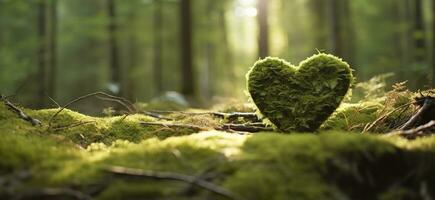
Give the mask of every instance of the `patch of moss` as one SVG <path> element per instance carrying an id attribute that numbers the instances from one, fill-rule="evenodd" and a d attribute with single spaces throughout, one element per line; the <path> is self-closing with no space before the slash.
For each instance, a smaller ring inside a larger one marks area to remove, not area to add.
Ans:
<path id="1" fill-rule="evenodd" d="M 315 131 L 335 110 L 339 105 L 348 91 L 353 79 L 350 67 L 347 63 L 336 57 L 328 54 L 321 53 L 308 58 L 300 63 L 299 66 L 294 66 L 282 59 L 269 57 L 262 60 L 257 61 L 247 74 L 247 87 L 251 98 L 257 107 L 261 117 L 265 117 L 276 126 L 279 130 L 287 132 L 294 131 Z"/>
<path id="2" fill-rule="evenodd" d="M 108 145 L 101 143 L 92 144 L 85 150 L 54 141 L 51 137 L 1 133 L 0 148 L 0 156 L 5 159 L 0 159 L 0 172 L 12 174 L 23 169 L 29 169 L 33 176 L 21 184 L 14 192 L 24 192 L 35 188 L 48 187 L 72 187 L 83 192 L 88 193 L 105 184 L 98 193 L 94 193 L 95 199 L 120 199 L 124 198 L 155 199 L 223 199 L 202 189 L 192 188 L 186 183 L 148 179 L 126 180 L 113 177 L 102 171 L 109 166 L 121 166 L 154 171 L 179 173 L 193 176 L 206 175 L 211 183 L 224 187 L 243 199 L 274 200 L 294 198 L 299 199 L 401 199 L 419 199 L 422 187 L 426 187 L 426 193 L 431 196 L 435 195 L 435 174 L 432 169 L 435 165 L 435 137 L 423 138 L 410 142 L 397 138 L 385 138 L 378 136 L 341 133 L 305 134 L 292 134 L 260 133 L 253 135 L 241 135 L 212 131 L 160 140 L 156 138 L 145 139 L 138 143 L 118 140 Z M 4 191 L 0 187 L 0 198 Z M 407 190 L 394 190 L 404 188 Z"/>
<path id="3" fill-rule="evenodd" d="M 414 98 L 420 94 L 411 92 L 404 87 L 403 84 L 395 84 L 392 90 L 386 92 L 382 95 L 376 93 L 376 98 L 363 99 L 357 103 L 343 103 L 322 126 L 323 129 L 331 129 L 351 131 L 360 132 L 366 129 L 370 132 L 375 133 L 387 133 L 397 128 L 404 123 L 415 113 L 418 108 L 414 103 Z M 374 93 L 369 95 L 375 95 Z"/>
<path id="4" fill-rule="evenodd" d="M 384 106 L 377 102 L 362 102 L 360 103 L 344 103 L 340 105 L 340 106 L 322 126 L 322 129 L 331 129 L 351 131 L 363 131 L 367 124 L 374 122 L 378 118 L 378 113 Z"/>
<path id="5" fill-rule="evenodd" d="M 139 114 L 126 116 L 106 117 L 104 118 L 88 116 L 66 109 L 61 112 L 52 120 L 51 127 L 49 127 L 50 118 L 59 110 L 56 109 L 33 110 L 22 108 L 26 113 L 42 122 L 42 126 L 33 126 L 29 123 L 19 118 L 16 114 L 9 110 L 2 104 L 0 104 L 0 130 L 3 132 L 8 132 L 12 134 L 17 134 L 32 135 L 36 134 L 43 135 L 49 135 L 59 140 L 65 140 L 84 147 L 96 142 L 102 142 L 108 144 L 119 139 L 135 142 L 139 142 L 144 139 L 153 137 L 157 137 L 162 139 L 167 137 L 174 136 L 185 135 L 197 132 L 197 129 L 185 128 L 170 128 L 162 126 L 157 126 L 140 124 L 141 121 L 148 122 L 152 122 L 156 120 L 151 117 Z"/>

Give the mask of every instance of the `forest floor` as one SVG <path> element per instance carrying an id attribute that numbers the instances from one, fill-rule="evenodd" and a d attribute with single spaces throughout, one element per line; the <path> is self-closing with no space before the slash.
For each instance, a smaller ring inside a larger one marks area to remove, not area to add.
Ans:
<path id="1" fill-rule="evenodd" d="M 225 105 L 209 110 L 198 110 L 188 109 L 183 111 L 161 112 L 137 108 L 134 113 L 103 117 L 92 117 L 62 108 L 34 110 L 19 107 L 15 110 L 5 101 L 0 106 L 0 199 L 216 199 L 264 200 L 279 199 L 435 199 L 435 141 L 434 130 L 409 132 L 397 130 L 421 108 L 416 102 L 423 94 L 409 92 L 400 85 L 396 85 L 393 90 L 380 95 L 367 93 L 365 98 L 356 103 L 344 102 L 316 133 L 281 133 L 252 117 L 252 107 L 245 103 Z"/>

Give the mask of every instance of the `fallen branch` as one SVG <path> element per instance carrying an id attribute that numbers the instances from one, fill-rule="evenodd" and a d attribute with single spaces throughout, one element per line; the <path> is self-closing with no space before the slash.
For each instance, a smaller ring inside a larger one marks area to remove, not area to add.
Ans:
<path id="1" fill-rule="evenodd" d="M 63 130 L 76 127 L 92 123 L 97 123 L 94 121 L 78 121 L 80 122 L 73 123 L 69 125 L 63 126 L 53 127 L 52 130 L 56 131 Z"/>
<path id="2" fill-rule="evenodd" d="M 163 180 L 170 180 L 188 183 L 207 190 L 225 198 L 230 199 L 237 200 L 236 196 L 230 191 L 224 188 L 207 181 L 205 181 L 196 177 L 177 173 L 169 172 L 162 172 L 150 171 L 114 166 L 107 169 L 106 171 L 114 175 L 126 178 L 152 179 Z"/>
<path id="3" fill-rule="evenodd" d="M 142 125 L 150 125 L 161 126 L 171 128 L 185 128 L 194 129 L 196 131 L 202 131 L 209 130 L 209 128 L 195 125 L 187 124 L 176 124 L 172 123 L 154 122 L 148 122 L 140 121 L 142 122 L 138 122 Z"/>
<path id="4" fill-rule="evenodd" d="M 211 115 L 217 117 L 229 119 L 235 119 L 241 117 L 246 119 L 250 119 L 254 121 L 258 121 L 258 118 L 256 114 L 252 112 L 233 112 L 229 113 L 219 112 L 196 112 L 176 111 L 167 111 L 155 110 L 146 111 L 149 113 L 166 114 L 173 114 L 175 113 L 187 115 Z"/>
<path id="5" fill-rule="evenodd" d="M 230 131 L 235 131 L 252 132 L 269 131 L 273 131 L 273 128 L 269 127 L 265 127 L 264 125 L 260 125 L 242 124 L 223 124 L 223 125 L 215 129 L 219 130 Z"/>
<path id="6" fill-rule="evenodd" d="M 146 111 L 139 111 L 138 113 L 146 115 L 154 118 L 166 120 L 174 120 L 174 119 L 162 116 L 158 114 Z"/>
<path id="7" fill-rule="evenodd" d="M 414 139 L 418 137 L 424 136 L 432 134 L 435 134 L 435 120 L 433 120 L 429 122 L 416 128 L 407 130 L 401 130 L 395 131 L 389 134 L 390 135 L 399 135 L 404 137 L 408 139 Z"/>
<path id="8" fill-rule="evenodd" d="M 161 126 L 169 128 L 185 128 L 192 129 L 195 131 L 204 131 L 212 129 L 226 131 L 235 131 L 252 132 L 269 131 L 273 131 L 273 128 L 269 127 L 265 127 L 262 123 L 257 123 L 235 124 L 226 124 L 220 125 L 216 127 L 206 127 L 189 124 L 179 124 L 160 122 L 148 122 L 140 121 L 142 122 L 138 122 L 142 125 L 150 125 Z"/>
<path id="9" fill-rule="evenodd" d="M 7 107 L 18 115 L 18 117 L 30 123 L 34 126 L 39 125 L 41 125 L 41 121 L 37 119 L 31 117 L 24 112 L 19 108 L 12 103 L 5 97 L 2 95 L 0 95 L 1 99 Z"/>
<path id="10" fill-rule="evenodd" d="M 406 130 L 426 123 L 430 121 L 431 120 L 435 120 L 434 115 L 435 117 L 435 98 L 433 97 L 427 96 L 423 96 L 421 100 L 422 101 L 420 109 L 405 123 L 398 129 L 401 130 Z"/>
<path id="11" fill-rule="evenodd" d="M 253 121 L 257 121 L 259 120 L 257 115 L 255 113 L 241 112 L 224 113 L 222 112 L 210 112 L 210 114 L 215 116 L 231 120 L 239 118 L 239 117 L 247 119 L 251 119 Z"/>
<path id="12" fill-rule="evenodd" d="M 412 103 L 408 103 L 403 105 L 402 105 L 394 109 L 383 115 L 382 115 L 373 122 L 371 123 L 366 124 L 366 125 L 363 130 L 362 133 L 368 132 L 371 129 L 378 123 L 387 118 L 387 117 L 400 109 L 404 109 L 402 111 L 406 110 Z"/>

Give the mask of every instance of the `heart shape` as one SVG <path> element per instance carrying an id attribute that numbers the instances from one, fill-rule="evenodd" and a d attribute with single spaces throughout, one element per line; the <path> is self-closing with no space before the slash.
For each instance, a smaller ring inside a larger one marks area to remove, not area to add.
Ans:
<path id="1" fill-rule="evenodd" d="M 257 113 L 264 119 L 269 121 L 275 125 L 277 129 L 286 132 L 294 131 L 307 132 L 311 132 L 317 130 L 320 126 L 336 109 L 340 104 L 349 89 L 353 79 L 352 71 L 348 64 L 339 58 L 329 54 L 320 53 L 312 56 L 301 62 L 298 66 L 294 66 L 284 60 L 278 58 L 270 57 L 257 61 L 247 74 L 247 87 L 251 98 L 257 108 Z"/>

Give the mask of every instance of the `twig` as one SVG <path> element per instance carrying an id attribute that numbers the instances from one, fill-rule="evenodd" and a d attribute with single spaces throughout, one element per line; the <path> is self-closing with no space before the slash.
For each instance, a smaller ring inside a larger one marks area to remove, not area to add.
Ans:
<path id="1" fill-rule="evenodd" d="M 86 99 L 90 97 L 101 95 L 114 100 L 114 101 L 119 103 L 122 102 L 121 105 L 125 106 L 129 111 L 134 109 L 125 104 L 128 103 L 132 105 L 130 101 L 123 99 L 125 98 L 118 97 L 102 92 L 95 92 L 93 93 L 87 94 L 83 96 L 77 98 L 69 102 L 59 109 L 49 120 L 48 125 L 49 123 L 49 128 L 53 126 L 51 126 L 53 120 L 57 117 L 56 116 L 66 108 L 75 103 L 84 99 Z"/>
<path id="2" fill-rule="evenodd" d="M 128 168 L 118 166 L 114 166 L 107 169 L 106 171 L 112 174 L 123 177 L 128 178 L 154 179 L 161 180 L 170 180 L 183 182 L 191 184 L 207 190 L 221 196 L 226 198 L 235 200 L 239 199 L 230 191 L 224 188 L 207 181 L 205 181 L 196 177 L 177 173 L 169 172 L 161 172 L 142 170 L 138 169 Z"/>
<path id="3" fill-rule="evenodd" d="M 226 124 L 220 125 L 216 127 L 206 127 L 189 124 L 176 124 L 172 123 L 156 122 L 148 122 L 140 121 L 142 122 L 138 122 L 142 125 L 153 125 L 166 127 L 171 128 L 187 128 L 192 129 L 196 131 L 203 131 L 212 129 L 226 131 L 237 131 L 252 132 L 269 131 L 273 131 L 273 128 L 269 127 L 265 127 L 263 124 L 259 123 L 234 124 Z"/>
<path id="4" fill-rule="evenodd" d="M 142 122 L 138 122 L 142 125 L 151 125 L 162 126 L 170 128 L 185 128 L 194 129 L 196 131 L 200 131 L 209 130 L 209 128 L 195 125 L 187 124 L 178 124 L 170 123 L 154 122 L 150 122 L 140 121 Z"/>
<path id="5" fill-rule="evenodd" d="M 426 112 L 430 112 L 431 108 L 431 107 L 435 107 L 435 98 L 430 97 L 423 99 L 423 103 L 420 109 L 405 123 L 398 129 L 402 130 L 406 130 L 419 125 L 418 122 L 423 123 L 420 121 L 425 120 L 423 116 L 428 115 L 433 115 L 429 113 Z"/>
<path id="6" fill-rule="evenodd" d="M 427 135 L 434 134 L 435 132 L 435 120 L 433 120 L 429 122 L 416 128 L 407 130 L 400 130 L 392 132 L 389 134 L 387 135 L 399 135 L 404 137 L 408 139 L 414 139 L 418 137 Z"/>
<path id="7" fill-rule="evenodd" d="M 217 117 L 224 118 L 232 119 L 240 117 L 254 119 L 254 120 L 258 120 L 258 118 L 256 114 L 252 112 L 233 112 L 229 113 L 219 112 L 196 112 L 176 111 L 170 111 L 154 110 L 150 110 L 146 112 L 153 113 L 166 114 L 170 114 L 177 113 L 187 115 L 212 115 Z"/>
<path id="8" fill-rule="evenodd" d="M 273 128 L 269 127 L 265 127 L 264 125 L 260 126 L 256 125 L 244 124 L 223 124 L 223 125 L 217 128 L 217 130 L 222 130 L 227 131 L 225 130 L 236 131 L 252 132 L 269 131 L 273 131 Z"/>
<path id="9" fill-rule="evenodd" d="M 40 125 L 41 125 L 41 121 L 37 119 L 31 117 L 25 113 L 20 109 L 8 100 L 2 95 L 0 95 L 1 98 L 4 103 L 7 107 L 18 115 L 18 117 L 26 121 L 30 122 L 33 126 Z"/>
<path id="10" fill-rule="evenodd" d="M 61 107 L 59 103 L 52 98 L 53 97 L 48 96 L 48 97 L 59 109 Z"/>
<path id="11" fill-rule="evenodd" d="M 128 112 L 132 113 L 136 112 L 134 106 L 130 105 L 126 105 L 128 104 L 123 100 L 119 99 L 121 97 L 117 97 L 110 95 L 108 96 L 110 97 L 106 97 L 98 96 L 99 95 L 95 96 L 99 99 L 107 101 L 110 101 L 115 102 L 125 107 L 128 111 Z M 125 101 L 127 101 L 126 99 Z"/>
<path id="12" fill-rule="evenodd" d="M 403 110 L 407 109 L 407 106 L 409 106 L 413 103 L 408 103 L 403 105 L 402 105 L 383 115 L 378 118 L 373 122 L 366 125 L 363 130 L 362 133 L 368 132 L 371 128 L 372 128 L 379 122 L 383 120 L 390 115 L 400 109 L 405 109 Z"/>
<path id="13" fill-rule="evenodd" d="M 174 120 L 174 119 L 162 116 L 158 114 L 146 111 L 139 111 L 138 113 L 153 117 L 154 118 L 168 120 Z"/>
<path id="14" fill-rule="evenodd" d="M 80 121 L 80 122 L 69 124 L 71 125 L 64 126 L 54 127 L 51 129 L 55 131 L 62 130 L 72 128 L 79 126 L 88 124 L 93 123 L 97 123 L 94 121 Z"/>
<path id="15" fill-rule="evenodd" d="M 248 119 L 251 119 L 255 121 L 258 121 L 258 117 L 255 113 L 245 112 L 234 112 L 230 113 L 216 112 L 210 112 L 210 114 L 215 115 L 213 116 L 224 118 L 231 119 L 235 119 L 240 117 Z"/>

